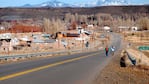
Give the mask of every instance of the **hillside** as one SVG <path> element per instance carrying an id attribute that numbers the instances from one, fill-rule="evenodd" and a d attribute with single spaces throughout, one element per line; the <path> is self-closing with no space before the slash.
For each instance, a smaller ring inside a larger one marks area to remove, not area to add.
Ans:
<path id="1" fill-rule="evenodd" d="M 57 18 L 55 17 L 63 18 L 66 13 L 70 13 L 74 14 L 76 13 L 84 15 L 87 15 L 101 13 L 107 13 L 112 15 L 121 16 L 124 14 L 128 14 L 132 16 L 135 14 L 140 14 L 145 15 L 143 14 L 148 15 L 149 13 L 149 6 L 145 6 L 141 5 L 143 6 L 105 6 L 89 8 L 72 8 L 68 7 L 64 8 L 51 8 L 47 7 L 41 8 L 0 8 L 0 19 L 3 20 L 21 18 L 33 18 L 42 19 L 44 17 L 50 18 L 54 17 Z"/>

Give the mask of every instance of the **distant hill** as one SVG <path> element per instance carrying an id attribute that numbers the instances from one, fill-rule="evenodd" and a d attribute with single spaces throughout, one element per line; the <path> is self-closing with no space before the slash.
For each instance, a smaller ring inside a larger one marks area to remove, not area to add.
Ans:
<path id="1" fill-rule="evenodd" d="M 66 13 L 70 13 L 74 14 L 76 13 L 84 15 L 94 14 L 101 13 L 108 13 L 108 14 L 120 16 L 124 14 L 128 14 L 133 16 L 133 14 L 148 14 L 149 16 L 149 6 L 147 5 L 144 5 L 140 6 L 106 6 L 96 7 L 84 8 L 80 7 L 76 8 L 66 7 L 54 8 L 50 7 L 34 8 L 0 8 L 0 19 L 3 20 L 13 18 L 13 19 L 18 18 L 18 19 L 21 18 L 35 18 L 42 19 L 44 17 L 50 18 L 55 17 L 63 18 Z"/>

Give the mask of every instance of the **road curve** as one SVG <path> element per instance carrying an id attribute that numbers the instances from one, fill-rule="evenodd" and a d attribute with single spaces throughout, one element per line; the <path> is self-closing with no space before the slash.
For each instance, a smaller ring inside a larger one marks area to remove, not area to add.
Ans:
<path id="1" fill-rule="evenodd" d="M 0 84 L 91 84 L 94 79 L 97 75 L 97 73 L 104 68 L 104 66 L 108 64 L 108 63 L 112 57 L 113 56 L 106 57 L 104 54 L 104 50 L 96 51 L 71 55 L 63 56 L 59 56 L 42 59 L 35 60 L 22 62 L 9 64 L 0 65 Z M 112 36 L 111 45 L 114 45 L 117 49 L 117 51 L 120 47 L 121 40 L 119 35 L 112 33 L 111 34 Z"/>

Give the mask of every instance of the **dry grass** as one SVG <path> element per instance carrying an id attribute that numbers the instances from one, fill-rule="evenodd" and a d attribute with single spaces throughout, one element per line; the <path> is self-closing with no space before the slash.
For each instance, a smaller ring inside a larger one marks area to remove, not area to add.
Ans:
<path id="1" fill-rule="evenodd" d="M 149 31 L 140 31 L 138 32 L 126 32 L 122 34 L 124 34 L 124 38 L 127 42 L 128 41 L 134 45 L 140 46 L 138 45 L 142 46 L 143 45 L 149 45 Z"/>
<path id="2" fill-rule="evenodd" d="M 119 55 L 114 57 L 111 63 L 104 68 L 95 81 L 96 81 L 95 84 L 149 84 L 149 67 L 143 66 L 132 66 L 124 68 L 121 68 L 119 64 L 120 58 L 119 53 Z"/>
<path id="3" fill-rule="evenodd" d="M 149 52 L 143 51 L 144 54 L 149 57 Z"/>

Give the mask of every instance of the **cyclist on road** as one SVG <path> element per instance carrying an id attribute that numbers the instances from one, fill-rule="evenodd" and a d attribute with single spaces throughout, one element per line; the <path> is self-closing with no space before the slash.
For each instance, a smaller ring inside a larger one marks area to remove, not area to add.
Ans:
<path id="1" fill-rule="evenodd" d="M 113 56 L 115 51 L 115 47 L 113 46 L 111 47 L 112 55 Z"/>

